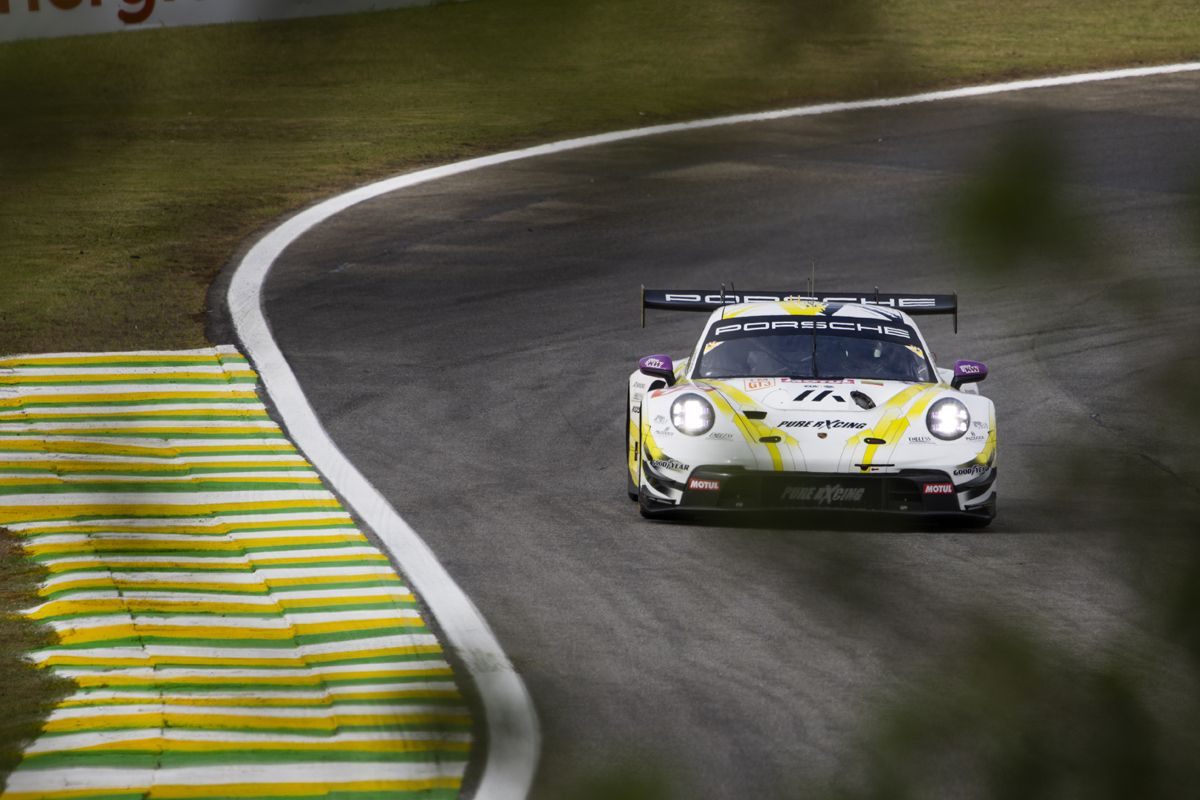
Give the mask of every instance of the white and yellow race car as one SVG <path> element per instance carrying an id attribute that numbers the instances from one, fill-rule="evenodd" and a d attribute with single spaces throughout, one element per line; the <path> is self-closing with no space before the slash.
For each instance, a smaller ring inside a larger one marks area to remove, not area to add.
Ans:
<path id="1" fill-rule="evenodd" d="M 988 376 L 985 364 L 960 359 L 952 369 L 940 369 L 911 316 L 919 314 L 954 314 L 957 329 L 956 295 L 866 294 L 803 296 L 788 293 L 642 289 L 643 321 L 646 308 L 712 311 L 692 354 L 678 362 L 665 355 L 645 356 L 629 379 L 627 441 L 628 491 L 645 516 L 714 511 L 771 512 L 800 515 L 826 511 L 854 511 L 945 518 L 983 526 L 995 518 L 997 442 L 994 405 L 974 385 Z"/>

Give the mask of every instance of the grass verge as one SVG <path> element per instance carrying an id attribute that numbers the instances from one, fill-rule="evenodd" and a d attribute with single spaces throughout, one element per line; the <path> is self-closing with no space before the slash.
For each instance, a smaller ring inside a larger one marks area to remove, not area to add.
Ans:
<path id="1" fill-rule="evenodd" d="M 70 681 L 55 678 L 49 670 L 39 669 L 23 657 L 27 652 L 53 644 L 54 636 L 48 629 L 21 616 L 19 612 L 39 603 L 35 588 L 45 575 L 44 568 L 23 557 L 21 546 L 12 533 L 0 527 L 0 708 L 5 709 L 0 721 L 0 792 L 7 776 L 20 759 L 24 747 L 40 733 L 41 724 L 55 703 L 70 691 Z"/>
<path id="2" fill-rule="evenodd" d="M 957 0 L 476 0 L 417 9 L 282 23 L 152 31 L 0 45 L 0 343 L 0 353 L 202 346 L 205 288 L 239 242 L 274 218 L 331 191 L 416 166 L 569 135 L 731 112 L 1115 65 L 1186 60 L 1200 56 L 1200 5 L 1182 0 L 1023 0 L 989 5 Z"/>

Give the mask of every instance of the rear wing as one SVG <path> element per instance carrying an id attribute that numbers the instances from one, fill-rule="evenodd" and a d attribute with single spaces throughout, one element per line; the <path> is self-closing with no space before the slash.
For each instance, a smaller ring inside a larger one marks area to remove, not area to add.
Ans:
<path id="1" fill-rule="evenodd" d="M 853 303 L 882 306 L 902 311 L 910 315 L 953 315 L 955 334 L 958 330 L 958 314 L 957 293 L 945 294 L 885 293 L 876 292 L 808 293 L 798 292 L 677 289 L 647 289 L 642 285 L 641 294 L 642 327 L 645 327 L 645 309 L 656 309 L 682 311 L 712 311 L 725 305 L 761 302 L 772 302 L 792 299 L 826 303 Z"/>

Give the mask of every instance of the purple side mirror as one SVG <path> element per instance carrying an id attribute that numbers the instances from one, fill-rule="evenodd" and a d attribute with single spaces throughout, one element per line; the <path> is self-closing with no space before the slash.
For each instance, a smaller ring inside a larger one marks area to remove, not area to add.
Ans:
<path id="1" fill-rule="evenodd" d="M 675 384 L 674 368 L 672 360 L 668 355 L 657 354 L 644 357 L 639 360 L 639 371 L 648 376 L 665 380 L 668 386 Z"/>
<path id="2" fill-rule="evenodd" d="M 958 360 L 955 364 L 952 382 L 952 388 L 959 389 L 963 384 L 983 381 L 988 376 L 988 368 L 984 363 L 970 360 Z"/>

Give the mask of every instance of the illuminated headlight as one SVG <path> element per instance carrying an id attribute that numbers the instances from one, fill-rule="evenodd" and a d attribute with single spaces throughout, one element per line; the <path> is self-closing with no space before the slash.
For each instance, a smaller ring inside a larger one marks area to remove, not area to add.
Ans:
<path id="1" fill-rule="evenodd" d="M 942 440 L 954 440 L 963 436 L 970 427 L 970 414 L 964 404 L 953 398 L 943 398 L 934 403 L 928 411 L 926 419 L 927 427 L 932 434 Z"/>
<path id="2" fill-rule="evenodd" d="M 699 436 L 709 431 L 713 427 L 715 416 L 713 408 L 705 399 L 698 395 L 689 393 L 682 395 L 674 401 L 671 407 L 671 417 L 673 425 L 682 433 L 693 436 Z"/>

